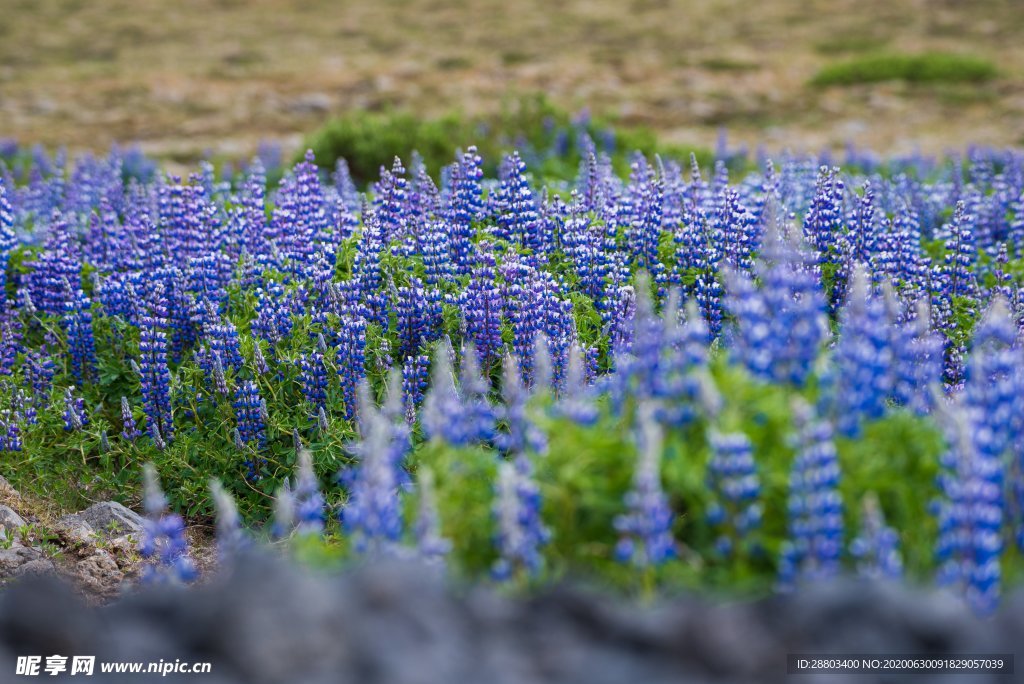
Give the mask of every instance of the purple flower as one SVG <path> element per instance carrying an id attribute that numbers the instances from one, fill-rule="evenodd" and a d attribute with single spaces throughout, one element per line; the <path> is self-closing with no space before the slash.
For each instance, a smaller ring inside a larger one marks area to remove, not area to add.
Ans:
<path id="1" fill-rule="evenodd" d="M 981 407 L 966 404 L 958 397 L 954 397 L 947 406 L 939 406 L 943 424 L 948 434 L 949 450 L 942 459 L 943 470 L 938 480 L 943 497 L 933 504 L 940 528 L 935 557 L 939 564 L 937 581 L 964 594 L 970 606 L 980 614 L 990 614 L 998 606 L 1001 578 L 1000 560 L 1003 550 L 1004 493 L 1004 465 L 998 450 L 999 441 L 985 425 Z"/>
<path id="2" fill-rule="evenodd" d="M 469 284 L 458 300 L 466 325 L 466 334 L 475 346 L 484 365 L 489 366 L 498 359 L 501 342 L 502 315 L 504 304 L 501 292 L 496 281 L 495 261 L 493 255 L 485 252 L 481 254 L 478 264 L 474 269 Z"/>
<path id="3" fill-rule="evenodd" d="M 945 271 L 949 278 L 948 293 L 950 297 L 976 297 L 978 290 L 974 269 L 977 258 L 977 253 L 971 228 L 972 217 L 967 215 L 964 202 L 960 201 L 956 206 L 952 220 L 943 230 L 949 236 L 946 244 Z"/>
<path id="4" fill-rule="evenodd" d="M 328 381 L 324 357 L 320 351 L 314 350 L 301 356 L 299 360 L 300 374 L 300 382 L 303 396 L 311 408 L 313 414 L 326 406 Z"/>
<path id="5" fill-rule="evenodd" d="M 407 422 L 411 425 L 415 423 L 418 410 L 423 400 L 428 384 L 428 377 L 430 362 L 428 356 L 424 355 L 408 356 L 403 364 L 402 373 L 403 400 Z"/>
<path id="6" fill-rule="evenodd" d="M 716 547 L 723 556 L 728 557 L 735 555 L 738 546 L 761 523 L 762 507 L 758 500 L 761 492 L 761 485 L 749 438 L 741 433 L 722 434 L 712 432 L 710 439 L 713 455 L 708 467 L 708 487 L 714 493 L 715 499 L 707 511 L 707 520 L 717 531 Z"/>
<path id="7" fill-rule="evenodd" d="M 860 533 L 851 543 L 850 550 L 852 555 L 858 559 L 858 574 L 871 579 L 900 579 L 903 575 L 903 565 L 899 550 L 899 533 L 887 525 L 880 505 L 876 496 L 870 495 L 864 497 Z"/>
<path id="8" fill-rule="evenodd" d="M 355 417 L 357 406 L 356 394 L 358 386 L 366 378 L 366 340 L 367 320 L 361 316 L 346 313 L 341 317 L 340 332 L 336 349 L 335 362 L 337 367 L 342 398 L 345 406 L 345 417 L 350 420 Z"/>
<path id="9" fill-rule="evenodd" d="M 404 358 L 417 354 L 428 343 L 436 338 L 441 325 L 441 300 L 440 291 L 433 289 L 425 289 L 418 278 L 411 277 L 409 287 L 400 287 L 395 290 L 396 296 L 393 308 L 395 316 L 394 331 L 398 337 L 399 345 L 397 350 L 399 357 Z"/>
<path id="10" fill-rule="evenodd" d="M 297 469 L 291 489 L 291 498 L 294 508 L 294 518 L 299 535 L 321 533 L 324 528 L 326 504 L 320 489 L 319 481 L 313 469 L 312 456 L 308 449 L 299 448 L 297 459 Z"/>
<path id="11" fill-rule="evenodd" d="M 290 262 L 292 271 L 297 274 L 304 273 L 305 269 L 312 264 L 316 245 L 326 246 L 333 253 L 334 241 L 332 229 L 327 213 L 326 203 L 312 151 L 308 150 L 303 161 L 296 165 L 290 176 L 286 176 L 279 189 L 276 206 L 271 221 L 271 234 L 279 253 Z"/>
<path id="12" fill-rule="evenodd" d="M 450 228 L 449 241 L 452 262 L 460 273 L 468 273 L 472 258 L 472 248 L 471 244 L 475 231 L 473 223 L 481 218 L 483 211 L 483 202 L 481 182 L 483 177 L 482 162 L 475 146 L 471 146 L 451 168 L 451 180 L 445 216 L 447 223 Z"/>
<path id="13" fill-rule="evenodd" d="M 450 541 L 442 536 L 441 523 L 438 513 L 433 473 L 428 467 L 421 467 L 418 473 L 417 488 L 419 493 L 418 506 L 418 515 L 414 528 L 418 556 L 427 563 L 438 564 L 443 563 L 445 557 L 451 551 L 452 545 Z"/>
<path id="14" fill-rule="evenodd" d="M 848 303 L 842 312 L 840 333 L 834 356 L 838 383 L 835 393 L 835 408 L 838 428 L 841 434 L 852 437 L 859 434 L 864 420 L 873 420 L 882 417 L 886 410 L 886 402 L 892 393 L 895 381 L 894 372 L 894 351 L 889 331 L 896 325 L 891 303 L 887 303 L 884 298 L 870 292 L 867 272 L 862 266 L 858 266 L 853 275 Z"/>
<path id="15" fill-rule="evenodd" d="M 20 429 L 18 424 L 17 415 L 10 409 L 0 410 L 0 452 L 21 452 L 23 447 Z"/>
<path id="16" fill-rule="evenodd" d="M 63 415 L 65 431 L 75 431 L 80 430 L 90 422 L 85 411 L 84 400 L 80 397 L 75 396 L 73 387 L 68 387 L 65 391 L 63 400 L 64 408 Z"/>
<path id="17" fill-rule="evenodd" d="M 535 252 L 542 248 L 539 227 L 540 219 L 535 199 L 526 177 L 526 166 L 517 152 L 513 152 L 510 156 L 506 157 L 502 166 L 503 172 L 497 202 L 497 226 L 494 230 L 495 235 L 501 239 L 516 243 Z"/>
<path id="18" fill-rule="evenodd" d="M 895 377 L 892 396 L 896 403 L 907 407 L 919 414 L 924 414 L 930 411 L 933 399 L 932 389 L 941 383 L 943 368 L 943 339 L 931 329 L 931 317 L 927 300 L 922 299 L 901 324 L 892 330 Z M 886 297 L 892 297 L 891 293 L 887 292 Z"/>
<path id="19" fill-rule="evenodd" d="M 662 564 L 676 555 L 675 542 L 672 536 L 673 514 L 661 484 L 660 465 L 662 453 L 662 434 L 654 416 L 655 406 L 648 404 L 641 404 L 637 411 L 638 419 L 637 449 L 639 454 L 632 489 L 626 494 L 625 501 L 627 512 L 616 517 L 615 528 L 620 537 L 615 549 L 615 557 L 622 562 L 630 562 L 639 568 L 652 568 Z"/>
<path id="20" fill-rule="evenodd" d="M 236 416 L 239 440 L 243 446 L 250 447 L 256 452 L 262 451 L 266 445 L 266 426 L 263 414 L 264 406 L 257 387 L 253 381 L 244 381 L 236 388 L 233 406 Z M 251 481 L 259 479 L 259 468 L 265 463 L 264 459 L 251 454 L 246 461 L 247 471 L 247 478 Z"/>
<path id="21" fill-rule="evenodd" d="M 161 489 L 156 471 L 152 464 L 146 464 L 144 468 L 145 490 L 144 503 L 146 518 L 142 539 L 139 546 L 139 553 L 145 563 L 142 576 L 143 582 L 151 584 L 186 584 L 198 578 L 198 572 L 189 554 L 189 546 L 186 538 L 184 521 L 181 516 L 167 511 L 167 502 Z"/>
<path id="22" fill-rule="evenodd" d="M 830 424 L 814 415 L 813 409 L 799 401 L 793 409 L 798 432 L 795 439 L 796 453 L 790 476 L 788 510 L 789 539 L 783 547 L 779 563 L 779 587 L 786 589 L 792 588 L 799 580 L 811 581 L 831 578 L 839 572 L 843 543 L 843 503 L 838 487 L 841 473 Z"/>
<path id="23" fill-rule="evenodd" d="M 528 462 L 523 458 L 526 468 L 503 460 L 498 467 L 497 497 L 493 511 L 498 527 L 496 541 L 499 557 L 492 566 L 492 575 L 499 581 L 509 580 L 519 575 L 534 576 L 542 569 L 541 547 L 550 541 L 550 532 L 540 519 L 541 498 L 539 489 L 530 476 Z"/>
<path id="24" fill-rule="evenodd" d="M 408 444 L 408 433 L 399 408 L 397 421 L 390 418 L 388 413 L 377 408 L 368 399 L 370 393 L 366 390 L 360 394 L 364 397 L 359 410 L 360 439 L 352 448 L 359 460 L 354 472 L 341 478 L 350 484 L 349 500 L 341 512 L 341 519 L 346 530 L 352 535 L 354 549 L 359 553 L 379 554 L 389 552 L 400 539 L 403 531 L 402 508 L 399 493 L 405 477 L 400 464 Z M 398 395 L 400 403 L 400 390 L 392 389 L 392 393 Z"/>
<path id="25" fill-rule="evenodd" d="M 489 385 L 480 373 L 475 353 L 470 346 L 464 355 L 461 372 L 461 388 L 456 388 L 448 345 L 443 344 L 438 347 L 435 358 L 431 386 L 424 401 L 421 421 L 426 438 L 439 438 L 453 446 L 464 446 L 478 442 L 487 441 L 493 436 L 495 416 L 494 410 L 487 397 Z"/>
<path id="26" fill-rule="evenodd" d="M 503 362 L 502 403 L 498 409 L 499 416 L 507 431 L 498 433 L 495 438 L 495 444 L 503 453 L 513 458 L 524 457 L 527 453 L 544 454 L 547 448 L 546 436 L 530 417 L 528 410 L 529 393 L 523 385 L 515 357 L 506 354 Z"/>
<path id="27" fill-rule="evenodd" d="M 234 500 L 217 479 L 210 479 L 210 491 L 216 513 L 216 538 L 218 553 L 222 562 L 230 562 L 235 555 L 249 545 L 249 540 L 244 529 Z"/>
<path id="28" fill-rule="evenodd" d="M 742 273 L 733 273 L 729 279 L 729 308 L 736 320 L 737 328 L 732 351 L 753 375 L 762 379 L 802 386 L 806 381 L 818 356 L 827 331 L 823 299 L 818 278 L 810 262 L 795 239 L 770 226 L 763 255 L 757 266 L 762 285 L 759 289 Z"/>
<path id="29" fill-rule="evenodd" d="M 170 393 L 170 373 L 167 363 L 167 348 L 166 335 L 160 328 L 160 320 L 148 315 L 140 320 L 139 361 L 134 367 L 139 378 L 143 397 L 143 407 L 149 423 L 149 434 L 158 436 L 165 442 L 172 441 L 174 433 Z"/>
<path id="30" fill-rule="evenodd" d="M 554 409 L 555 414 L 569 419 L 582 426 L 590 426 L 596 423 L 599 417 L 599 411 L 594 401 L 594 391 L 587 379 L 586 362 L 582 351 L 578 345 L 574 344 L 570 347 L 565 382 Z"/>
<path id="31" fill-rule="evenodd" d="M 141 434 L 138 428 L 127 397 L 122 396 L 121 401 L 121 412 L 123 428 L 121 433 L 123 438 L 130 442 L 134 442 Z"/>

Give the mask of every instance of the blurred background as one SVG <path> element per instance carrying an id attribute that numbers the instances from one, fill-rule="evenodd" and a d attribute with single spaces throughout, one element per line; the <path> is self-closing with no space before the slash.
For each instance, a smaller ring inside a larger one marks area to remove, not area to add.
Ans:
<path id="1" fill-rule="evenodd" d="M 423 118 L 445 114 L 490 117 L 513 99 L 541 93 L 566 113 L 586 109 L 621 126 L 649 129 L 667 143 L 711 148 L 723 128 L 734 143 L 806 152 L 855 144 L 883 152 L 942 151 L 972 143 L 1000 146 L 1024 144 L 1024 3 L 1013 0 L 759 0 L 312 0 L 3 0 L 0 21 L 0 137 L 77 151 L 106 149 L 113 142 L 138 142 L 145 152 L 185 163 L 207 154 L 241 157 L 254 153 L 261 141 L 275 141 L 291 156 L 307 135 L 333 117 L 368 111 L 406 111 Z"/>

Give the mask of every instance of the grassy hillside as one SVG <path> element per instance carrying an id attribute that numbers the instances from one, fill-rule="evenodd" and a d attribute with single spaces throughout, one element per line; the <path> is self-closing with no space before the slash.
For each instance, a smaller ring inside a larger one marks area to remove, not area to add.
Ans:
<path id="1" fill-rule="evenodd" d="M 511 96 L 543 92 L 565 110 L 588 105 L 595 114 L 655 129 L 669 142 L 712 146 L 720 126 L 741 142 L 815 150 L 852 141 L 889 151 L 920 147 L 937 151 L 964 143 L 1020 144 L 1024 138 L 1024 47 L 1018 39 L 1024 26 L 1024 5 L 1004 0 L 923 3 L 910 0 L 818 2 L 782 0 L 760 3 L 719 0 L 588 0 L 555 4 L 532 0 L 336 2 L 328 0 L 184 0 L 175 4 L 150 0 L 8 0 L 0 27 L 0 138 L 101 150 L 114 141 L 141 141 L 149 152 L 189 161 L 207 150 L 248 156 L 262 138 L 274 138 L 295 149 L 305 134 L 333 115 L 353 110 L 401 109 L 421 115 L 440 115 L 457 108 L 471 115 L 497 112 Z M 990 63 L 998 74 L 989 81 L 915 83 L 906 79 L 819 89 L 810 85 L 815 75 L 856 59 L 949 53 Z"/>

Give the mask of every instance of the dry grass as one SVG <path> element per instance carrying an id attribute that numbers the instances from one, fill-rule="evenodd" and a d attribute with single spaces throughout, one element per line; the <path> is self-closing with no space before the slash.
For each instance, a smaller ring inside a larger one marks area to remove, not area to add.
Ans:
<path id="1" fill-rule="evenodd" d="M 115 141 L 139 141 L 152 152 L 182 158 L 209 148 L 228 154 L 251 154 L 260 138 L 275 138 L 292 145 L 330 114 L 351 108 L 376 109 L 395 106 L 432 114 L 458 108 L 471 112 L 495 110 L 506 97 L 541 91 L 566 108 L 583 106 L 658 128 L 671 141 L 711 145 L 720 125 L 743 142 L 811 149 L 853 141 L 884 150 L 941 149 L 970 141 L 1002 145 L 1024 141 L 1024 42 L 1024 6 L 1012 0 L 939 1 L 911 0 L 774 0 L 758 3 L 741 0 L 570 0 L 561 4 L 532 0 L 184 0 L 172 3 L 155 0 L 6 0 L 0 30 L 0 137 L 99 150 Z M 996 62 L 1001 78 L 965 91 L 891 83 L 816 91 L 806 83 L 824 65 L 847 56 L 876 50 L 895 52 L 951 51 L 976 55 Z"/>

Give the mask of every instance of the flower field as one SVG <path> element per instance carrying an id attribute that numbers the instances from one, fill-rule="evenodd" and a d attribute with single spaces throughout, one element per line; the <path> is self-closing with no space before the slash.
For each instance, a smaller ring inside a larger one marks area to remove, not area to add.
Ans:
<path id="1" fill-rule="evenodd" d="M 1024 156 L 1008 150 L 972 149 L 962 156 L 879 159 L 852 149 L 843 160 L 821 156 L 720 154 L 714 164 L 614 152 L 615 139 L 570 126 L 550 149 L 529 147 L 487 161 L 468 146 L 443 168 L 427 168 L 415 153 L 385 169 L 368 187 L 357 187 L 344 161 L 306 156 L 288 169 L 258 157 L 238 171 L 205 163 L 186 179 L 171 176 L 134 150 L 72 160 L 10 145 L 0 152 L 0 472 L 19 487 L 73 506 L 105 493 L 137 504 L 146 464 L 144 507 L 152 523 L 140 549 L 152 581 L 195 579 L 183 527 L 215 521 L 222 555 L 252 543 L 275 543 L 316 564 L 381 555 L 419 555 L 454 575 L 526 587 L 574 574 L 641 595 L 690 586 L 730 594 L 788 591 L 845 573 L 948 586 L 982 614 L 997 609 L 1001 588 L 1024 576 L 1024 351 L 1020 342 L 1024 237 Z"/>

